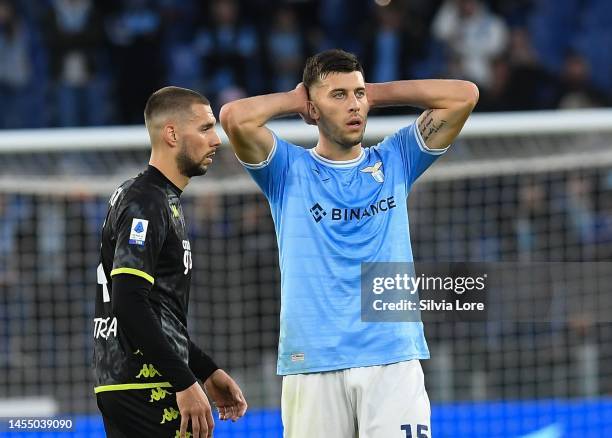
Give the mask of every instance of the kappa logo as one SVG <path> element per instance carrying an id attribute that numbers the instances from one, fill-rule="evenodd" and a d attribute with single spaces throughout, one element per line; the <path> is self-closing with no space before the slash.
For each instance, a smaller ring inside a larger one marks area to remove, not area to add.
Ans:
<path id="1" fill-rule="evenodd" d="M 379 161 L 372 166 L 370 166 L 360 170 L 362 171 L 360 172 L 369 173 L 370 173 L 374 180 L 380 183 L 384 183 L 384 175 L 382 170 L 381 169 L 382 165 L 382 161 Z"/>
<path id="2" fill-rule="evenodd" d="M 148 220 L 140 219 L 135 217 L 132 222 L 131 230 L 129 240 L 129 244 L 139 245 L 143 247 L 146 239 L 146 234 L 148 226 Z"/>

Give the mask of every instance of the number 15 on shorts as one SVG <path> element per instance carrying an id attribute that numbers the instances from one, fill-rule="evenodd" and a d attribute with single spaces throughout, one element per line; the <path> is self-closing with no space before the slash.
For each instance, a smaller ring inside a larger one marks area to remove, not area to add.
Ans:
<path id="1" fill-rule="evenodd" d="M 405 438 L 428 438 L 430 437 L 429 433 L 429 429 L 427 425 L 420 424 L 416 425 L 416 435 L 412 435 L 412 426 L 409 424 L 405 424 L 400 426 L 401 430 L 405 432 Z"/>

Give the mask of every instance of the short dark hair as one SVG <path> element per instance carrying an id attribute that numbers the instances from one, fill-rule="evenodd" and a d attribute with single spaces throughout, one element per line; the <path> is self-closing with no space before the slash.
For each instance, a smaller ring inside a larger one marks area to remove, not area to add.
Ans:
<path id="1" fill-rule="evenodd" d="M 303 74 L 303 84 L 308 89 L 319 80 L 324 79 L 329 73 L 348 73 L 356 71 L 363 73 L 363 68 L 355 55 L 351 53 L 338 49 L 331 49 L 319 53 L 307 59 Z"/>
<path id="2" fill-rule="evenodd" d="M 158 114 L 166 112 L 184 112 L 191 111 L 192 104 L 199 104 L 210 105 L 209 100 L 197 92 L 189 89 L 173 86 L 169 86 L 160 89 L 153 93 L 147 101 L 144 112 L 145 124 Z"/>

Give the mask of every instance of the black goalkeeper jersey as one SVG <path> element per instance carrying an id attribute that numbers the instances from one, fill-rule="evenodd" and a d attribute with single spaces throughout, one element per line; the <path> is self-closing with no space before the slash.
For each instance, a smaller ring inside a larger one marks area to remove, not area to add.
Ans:
<path id="1" fill-rule="evenodd" d="M 191 250 L 180 200 L 181 191 L 154 167 L 149 166 L 147 170 L 136 177 L 123 183 L 114 193 L 109 202 L 109 209 L 103 226 L 100 264 L 98 268 L 98 286 L 96 298 L 94 328 L 94 360 L 96 391 L 164 387 L 171 386 L 140 346 L 132 344 L 113 313 L 113 277 L 119 274 L 129 274 L 141 277 L 152 284 L 149 299 L 155 315 L 159 318 L 161 329 L 171 347 L 187 365 L 189 358 L 189 339 L 186 325 L 192 265 Z"/>

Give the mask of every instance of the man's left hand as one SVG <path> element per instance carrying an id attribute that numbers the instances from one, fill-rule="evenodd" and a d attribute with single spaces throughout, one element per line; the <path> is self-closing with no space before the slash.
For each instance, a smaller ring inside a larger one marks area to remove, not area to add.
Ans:
<path id="1" fill-rule="evenodd" d="M 204 386 L 209 396 L 215 404 L 219 412 L 219 420 L 226 420 L 230 419 L 234 422 L 244 415 L 247 409 L 247 403 L 239 387 L 236 383 L 227 373 L 220 369 L 218 369 L 204 382 Z"/>

